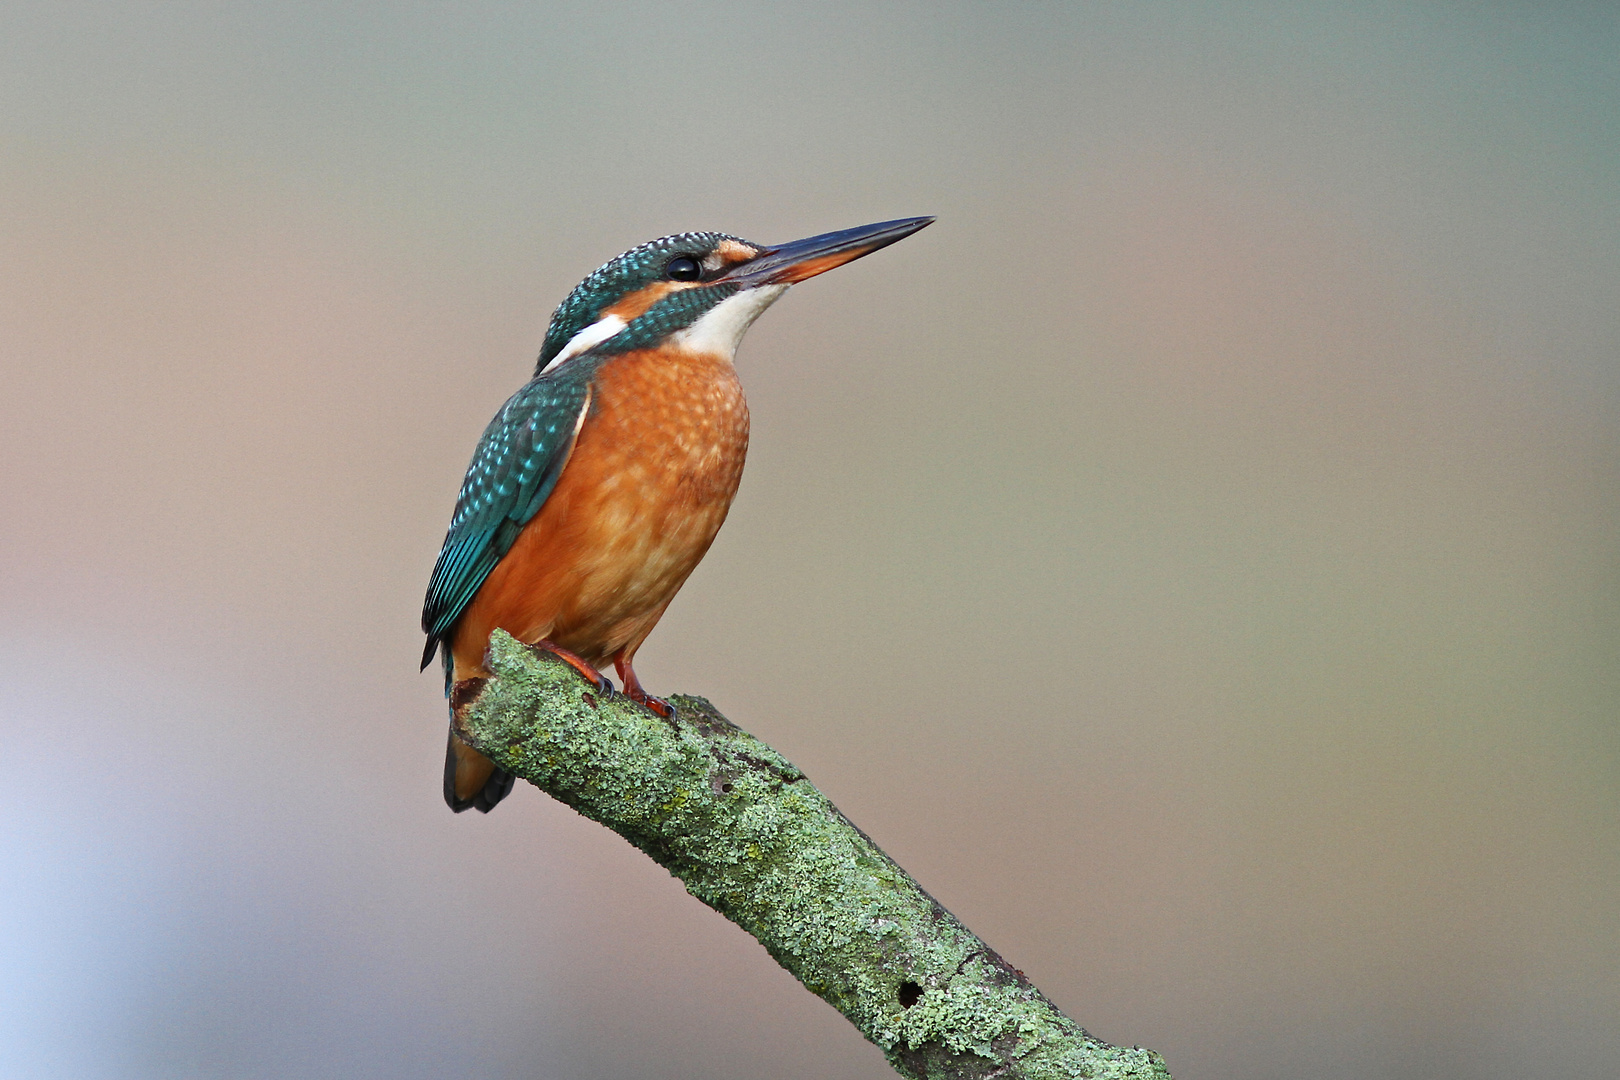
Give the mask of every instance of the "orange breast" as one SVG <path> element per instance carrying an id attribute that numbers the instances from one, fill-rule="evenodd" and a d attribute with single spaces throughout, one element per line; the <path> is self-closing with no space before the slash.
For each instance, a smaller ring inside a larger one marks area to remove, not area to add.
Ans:
<path id="1" fill-rule="evenodd" d="M 590 410 L 556 488 L 488 578 L 455 627 L 452 645 L 457 680 L 480 674 L 490 631 L 497 626 L 528 642 L 548 638 L 602 667 L 618 653 L 632 656 L 712 542 L 727 513 L 741 477 L 749 435 L 748 411 L 733 366 L 724 358 L 655 350 L 628 352 L 607 362 L 597 373 Z"/>

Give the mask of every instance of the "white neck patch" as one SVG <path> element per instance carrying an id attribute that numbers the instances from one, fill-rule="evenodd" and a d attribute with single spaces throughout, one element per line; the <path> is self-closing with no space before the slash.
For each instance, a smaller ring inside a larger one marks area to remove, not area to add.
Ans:
<path id="1" fill-rule="evenodd" d="M 743 290 L 727 298 L 708 311 L 690 326 L 671 336 L 670 342 L 682 350 L 719 355 L 729 361 L 734 357 L 737 346 L 749 326 L 789 287 L 785 284 L 771 284 Z"/>
<path id="2" fill-rule="evenodd" d="M 564 347 L 541 371 L 541 375 L 548 373 L 566 361 L 611 338 L 626 328 L 627 324 L 620 316 L 610 314 L 577 332 Z"/>

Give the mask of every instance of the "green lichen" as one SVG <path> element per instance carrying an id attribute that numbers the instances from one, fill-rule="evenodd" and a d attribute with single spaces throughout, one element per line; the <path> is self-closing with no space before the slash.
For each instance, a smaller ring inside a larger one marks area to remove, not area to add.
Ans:
<path id="1" fill-rule="evenodd" d="M 701 697 L 676 697 L 677 719 L 667 721 L 617 695 L 603 700 L 565 664 L 498 631 L 492 638 L 488 665 L 494 676 L 457 713 L 461 736 L 499 764 L 624 837 L 685 882 L 687 890 L 756 937 L 783 967 L 845 1015 L 902 1075 L 919 1078 L 1170 1078 L 1161 1057 L 1143 1048 L 1118 1048 L 1093 1038 L 929 896 L 778 753 L 731 724 Z"/>

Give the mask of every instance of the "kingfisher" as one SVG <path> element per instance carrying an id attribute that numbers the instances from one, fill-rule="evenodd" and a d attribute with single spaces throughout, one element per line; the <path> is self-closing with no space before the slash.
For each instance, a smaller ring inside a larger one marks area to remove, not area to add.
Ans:
<path id="1" fill-rule="evenodd" d="M 494 628 L 551 651 L 608 695 L 614 690 L 600 669 L 612 663 L 626 696 L 669 719 L 673 707 L 644 690 L 632 667 L 635 654 L 716 537 L 739 485 L 749 440 L 749 414 L 733 360 L 747 327 L 791 286 L 898 241 L 932 223 L 933 217 L 914 217 L 838 231 L 770 247 L 716 232 L 688 232 L 656 239 L 625 252 L 588 275 L 553 313 L 532 378 L 507 400 L 485 429 L 469 465 L 424 599 L 422 668 L 440 654 L 448 693 L 457 681 L 489 675 L 483 660 Z M 452 811 L 489 811 L 511 791 L 514 778 L 458 738 L 452 725 L 446 755 L 443 794 Z"/>

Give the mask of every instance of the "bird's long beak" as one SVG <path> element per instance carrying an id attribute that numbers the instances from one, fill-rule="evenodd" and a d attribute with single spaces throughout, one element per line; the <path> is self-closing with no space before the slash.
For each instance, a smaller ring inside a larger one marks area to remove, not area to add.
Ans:
<path id="1" fill-rule="evenodd" d="M 924 228 L 936 219 L 926 216 L 884 222 L 820 235 L 769 248 L 719 280 L 740 283 L 746 288 L 772 284 L 790 285 L 820 274 L 894 243 Z"/>

